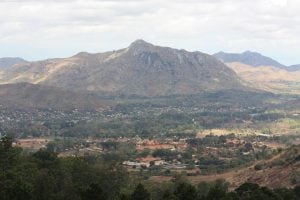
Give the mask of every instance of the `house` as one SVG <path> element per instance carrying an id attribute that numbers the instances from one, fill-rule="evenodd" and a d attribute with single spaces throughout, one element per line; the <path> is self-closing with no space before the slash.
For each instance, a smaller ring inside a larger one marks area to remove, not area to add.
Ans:
<path id="1" fill-rule="evenodd" d="M 121 164 L 129 167 L 137 168 L 141 168 L 146 167 L 147 169 L 150 165 L 150 163 L 137 162 L 129 161 L 125 161 Z"/>
<path id="2" fill-rule="evenodd" d="M 165 164 L 165 161 L 158 157 L 148 156 L 144 158 L 137 158 L 137 161 L 141 163 L 146 163 L 150 165 L 148 166 L 154 166 L 152 165 L 159 166 Z"/>

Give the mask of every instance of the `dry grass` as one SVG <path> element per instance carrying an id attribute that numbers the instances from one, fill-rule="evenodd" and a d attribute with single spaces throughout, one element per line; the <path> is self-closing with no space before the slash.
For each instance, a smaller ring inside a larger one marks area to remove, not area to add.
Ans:
<path id="1" fill-rule="evenodd" d="M 237 129 L 214 129 L 204 130 L 197 133 L 197 138 L 202 138 L 208 135 L 212 135 L 216 136 L 227 135 L 232 134 L 232 133 L 236 135 L 254 135 L 261 133 L 260 131 L 248 128 L 243 129 L 239 129 L 235 128 Z"/>
<path id="2" fill-rule="evenodd" d="M 285 161 L 286 155 L 291 153 L 288 151 L 277 155 L 270 159 L 265 161 L 258 161 L 254 163 L 250 166 L 220 174 L 205 175 L 193 176 L 187 176 L 188 180 L 195 184 L 205 181 L 207 182 L 214 181 L 218 179 L 224 179 L 230 183 L 231 190 L 246 182 L 252 182 L 257 183 L 263 186 L 267 186 L 271 188 L 289 187 L 293 187 L 292 179 L 294 178 L 295 174 L 300 174 L 300 161 L 294 161 L 293 163 Z M 168 181 L 172 179 L 172 177 L 164 176 L 154 176 L 149 179 L 158 182 L 163 182 Z M 255 170 L 254 166 L 261 163 L 265 167 L 261 170 Z M 295 157 L 299 156 L 300 150 L 300 146 L 296 147 L 298 152 L 293 156 Z M 279 163 L 282 162 L 282 165 L 276 165 L 273 163 Z"/>
<path id="3" fill-rule="evenodd" d="M 277 69 L 269 66 L 259 67 L 254 67 L 240 63 L 236 62 L 232 63 L 226 63 L 232 69 L 248 84 L 256 88 L 261 89 L 272 92 L 277 93 L 300 94 L 300 72 L 291 72 L 281 69 Z"/>

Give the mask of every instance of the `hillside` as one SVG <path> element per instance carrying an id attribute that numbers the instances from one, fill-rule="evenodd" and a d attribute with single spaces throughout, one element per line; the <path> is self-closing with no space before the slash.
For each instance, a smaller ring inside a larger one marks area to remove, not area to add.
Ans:
<path id="1" fill-rule="evenodd" d="M 246 85 L 270 92 L 277 93 L 296 94 L 300 94 L 300 71 L 291 72 L 283 69 L 274 68 L 269 66 L 262 66 L 258 68 L 254 68 L 254 67 L 237 62 L 231 63 L 225 63 L 233 70 L 245 81 Z"/>
<path id="2" fill-rule="evenodd" d="M 27 61 L 24 60 L 24 59 L 16 57 L 3 57 L 5 58 L 0 58 L 0 70 L 3 69 L 1 70 L 7 69 L 13 66 L 14 65 L 19 64 L 23 64 L 27 62 Z"/>
<path id="3" fill-rule="evenodd" d="M 296 65 L 292 65 L 288 67 L 288 71 L 300 71 L 300 64 Z"/>
<path id="4" fill-rule="evenodd" d="M 0 85 L 0 106 L 5 108 L 20 109 L 30 109 L 34 108 L 47 109 L 59 109 L 66 110 L 75 108 L 82 109 L 101 109 L 111 105 L 108 101 L 100 100 L 96 97 L 92 95 L 81 93 L 77 93 L 63 90 L 59 88 L 41 85 L 37 85 L 26 83 L 18 83 L 16 84 L 10 84 Z"/>
<path id="5" fill-rule="evenodd" d="M 5 84 L 9 83 L 26 82 L 38 84 L 44 84 L 63 88 L 75 91 L 90 91 L 102 94 L 119 94 L 149 96 L 167 95 L 176 94 L 191 94 L 223 89 L 240 89 L 244 88 L 235 72 L 213 57 L 209 55 L 198 52 L 191 52 L 163 47 L 155 46 L 142 40 L 137 40 L 131 44 L 128 48 L 110 52 L 93 54 L 85 53 L 80 53 L 72 57 L 63 59 L 52 59 L 24 64 L 20 66 L 11 68 L 7 71 L 0 74 L 0 83 Z"/>
<path id="6" fill-rule="evenodd" d="M 256 162 L 253 166 L 249 167 L 232 172 L 221 174 L 219 178 L 223 177 L 224 178 L 235 186 L 237 186 L 244 182 L 249 182 L 256 183 L 263 186 L 267 186 L 271 188 L 292 187 L 300 183 L 300 145 L 291 147 L 285 150 L 280 154 L 268 160 L 260 161 Z"/>
<path id="7" fill-rule="evenodd" d="M 252 182 L 256 183 L 273 188 L 286 187 L 291 187 L 296 185 L 300 183 L 300 145 L 296 146 L 290 147 L 277 156 L 276 156 L 271 159 L 264 161 L 257 162 L 255 166 L 244 170 L 239 171 L 233 178 L 232 176 L 232 181 L 236 183 L 241 182 Z"/>
<path id="8" fill-rule="evenodd" d="M 213 55 L 215 57 L 222 61 L 222 62 L 227 63 L 237 62 L 245 64 L 251 66 L 255 67 L 266 66 L 271 66 L 273 67 L 285 69 L 287 67 L 282 64 L 278 62 L 273 59 L 260 54 L 255 52 L 247 51 L 240 54 L 236 53 L 230 53 L 220 52 Z"/>
<path id="9" fill-rule="evenodd" d="M 241 79 L 244 80 L 244 85 L 269 92 L 285 94 L 300 94 L 300 69 L 298 65 L 289 66 L 289 67 L 283 65 L 273 59 L 254 52 L 247 51 L 241 54 L 226 53 L 222 52 L 213 55 L 218 59 L 223 62 L 229 67 L 236 72 Z"/>
<path id="10" fill-rule="evenodd" d="M 220 179 L 224 179 L 230 183 L 232 190 L 245 182 L 249 182 L 256 183 L 262 186 L 266 186 L 272 188 L 293 187 L 300 183 L 300 145 L 291 147 L 290 147 L 274 157 L 268 160 L 258 161 L 251 166 L 242 168 L 238 170 L 233 170 L 225 173 L 210 175 L 206 175 L 192 176 L 188 177 L 189 180 L 196 184 L 203 181 L 214 181 Z M 172 177 L 162 176 L 154 176 L 149 179 L 160 182 L 171 180 Z"/>

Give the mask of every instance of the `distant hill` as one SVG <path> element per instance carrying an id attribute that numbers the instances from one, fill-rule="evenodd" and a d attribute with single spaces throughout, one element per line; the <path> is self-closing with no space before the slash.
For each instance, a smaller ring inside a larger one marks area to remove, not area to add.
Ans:
<path id="1" fill-rule="evenodd" d="M 225 64 L 235 71 L 240 77 L 240 78 L 244 80 L 243 84 L 262 90 L 275 93 L 296 94 L 300 94 L 300 71 L 293 72 L 282 69 L 267 66 L 263 66 L 256 68 L 252 66 L 237 62 L 227 63 Z"/>
<path id="2" fill-rule="evenodd" d="M 0 70 L 2 69 L 6 69 L 11 67 L 16 64 L 23 64 L 27 62 L 27 61 L 21 58 L 15 57 L 3 57 L 5 58 L 0 58 Z"/>
<path id="3" fill-rule="evenodd" d="M 77 93 L 64 90 L 54 87 L 42 85 L 36 85 L 28 83 L 18 83 L 16 84 L 10 84 L 0 85 L 0 107 L 10 108 L 17 109 L 29 109 L 33 108 L 50 109 L 54 109 L 67 110 L 76 108 L 81 109 L 102 109 L 107 107 L 111 105 L 108 101 L 101 100 L 94 96 L 89 94 L 81 93 Z"/>
<path id="4" fill-rule="evenodd" d="M 291 71 L 300 71 L 300 64 L 296 65 L 292 65 L 288 67 L 288 70 Z"/>
<path id="5" fill-rule="evenodd" d="M 239 77 L 243 80 L 245 85 L 255 88 L 275 93 L 296 94 L 300 94 L 300 65 L 296 65 L 288 67 L 283 65 L 273 59 L 254 52 L 247 51 L 241 54 L 236 54 L 220 52 L 213 55 L 217 58 L 223 62 L 237 73 Z"/>
<path id="6" fill-rule="evenodd" d="M 191 94 L 223 89 L 234 89 L 244 88 L 235 72 L 212 56 L 199 52 L 191 52 L 164 47 L 155 46 L 142 40 L 137 40 L 127 48 L 115 51 L 93 54 L 83 52 L 69 58 L 61 59 L 52 59 L 36 62 L 32 62 L 13 67 L 0 75 L 0 83 L 4 84 L 10 83 L 25 82 L 43 84 L 59 87 L 74 91 L 89 91 L 96 92 L 100 94 L 118 94 L 148 96 L 153 96 L 179 94 Z"/>
<path id="7" fill-rule="evenodd" d="M 236 53 L 230 53 L 220 52 L 213 55 L 215 57 L 222 61 L 222 62 L 227 63 L 238 62 L 255 67 L 266 66 L 272 66 L 277 68 L 281 68 L 285 69 L 287 67 L 282 64 L 276 61 L 271 58 L 267 57 L 256 52 L 247 51 L 240 54 Z"/>

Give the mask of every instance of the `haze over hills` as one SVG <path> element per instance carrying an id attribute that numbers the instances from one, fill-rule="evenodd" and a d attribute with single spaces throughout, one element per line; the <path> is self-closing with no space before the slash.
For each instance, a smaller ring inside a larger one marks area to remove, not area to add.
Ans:
<path id="1" fill-rule="evenodd" d="M 15 57 L 3 57 L 5 58 L 0 58 L 0 70 L 3 69 L 1 70 L 9 68 L 16 64 L 23 64 L 27 62 L 27 61 L 21 58 Z"/>
<path id="2" fill-rule="evenodd" d="M 25 63 L 11 68 L 0 74 L 0 83 L 5 84 L 10 83 L 27 82 L 37 84 L 42 84 L 60 87 L 70 90 L 81 91 L 90 91 L 102 94 L 119 94 L 149 96 L 180 94 L 192 94 L 207 91 L 226 89 L 240 89 L 244 88 L 235 72 L 219 61 L 212 56 L 199 52 L 191 52 L 164 47 L 155 46 L 142 40 L 137 40 L 127 48 L 115 51 L 93 54 L 83 52 L 69 58 L 61 59 L 51 59 L 42 61 Z"/>

